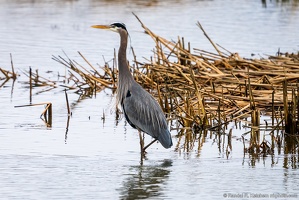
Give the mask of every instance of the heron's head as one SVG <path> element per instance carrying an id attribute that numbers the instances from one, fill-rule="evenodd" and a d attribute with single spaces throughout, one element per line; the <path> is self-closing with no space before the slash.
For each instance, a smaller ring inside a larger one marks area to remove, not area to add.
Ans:
<path id="1" fill-rule="evenodd" d="M 125 30 L 127 33 L 127 31 L 126 27 L 124 23 L 113 23 L 109 25 L 94 25 L 90 27 L 94 28 L 98 28 L 101 29 L 110 30 L 115 32 L 119 32 L 121 30 Z"/>

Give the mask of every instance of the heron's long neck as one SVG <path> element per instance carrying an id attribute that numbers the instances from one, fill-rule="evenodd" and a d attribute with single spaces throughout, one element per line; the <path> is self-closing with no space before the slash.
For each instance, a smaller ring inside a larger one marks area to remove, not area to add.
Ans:
<path id="1" fill-rule="evenodd" d="M 122 99 L 126 96 L 129 85 L 134 81 L 133 77 L 130 72 L 126 54 L 127 46 L 127 39 L 128 37 L 127 32 L 123 31 L 121 31 L 120 34 L 120 45 L 118 55 L 118 62 L 119 72 L 118 91 L 118 95 L 117 95 L 119 103 L 121 103 Z"/>
<path id="2" fill-rule="evenodd" d="M 120 32 L 120 45 L 118 55 L 119 74 L 119 76 L 120 82 L 125 81 L 129 81 L 133 78 L 130 72 L 129 68 L 126 54 L 127 46 L 127 40 L 128 36 L 126 32 L 125 31 L 121 31 L 123 32 Z"/>

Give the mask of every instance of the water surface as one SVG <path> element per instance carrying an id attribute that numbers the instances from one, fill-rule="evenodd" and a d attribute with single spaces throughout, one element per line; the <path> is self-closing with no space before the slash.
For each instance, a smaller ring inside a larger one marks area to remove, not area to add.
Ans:
<path id="1" fill-rule="evenodd" d="M 139 138 L 137 132 L 128 125 L 123 118 L 117 119 L 115 112 L 115 97 L 109 89 L 105 90 L 95 96 L 82 98 L 72 90 L 68 92 L 72 113 L 67 129 L 68 119 L 63 86 L 46 91 L 49 87 L 37 87 L 33 89 L 32 103 L 49 102 L 53 103 L 53 126 L 48 128 L 40 118 L 43 106 L 17 108 L 13 106 L 29 104 L 28 78 L 22 73 L 31 67 L 35 72 L 36 68 L 42 76 L 57 81 L 62 85 L 64 78 L 58 76 L 67 74 L 65 68 L 51 59 L 52 55 L 63 55 L 63 49 L 71 59 L 83 62 L 76 52 L 80 50 L 94 66 L 104 65 L 104 60 L 112 65 L 113 51 L 118 48 L 119 40 L 118 34 L 92 29 L 89 25 L 123 21 L 127 26 L 131 37 L 130 44 L 134 49 L 138 59 L 150 58 L 155 43 L 147 36 L 131 12 L 135 12 L 152 31 L 168 39 L 177 40 L 178 36 L 183 36 L 194 47 L 210 51 L 214 50 L 195 23 L 200 22 L 214 42 L 245 57 L 273 55 L 278 51 L 298 51 L 299 20 L 298 1 L 235 1 L 193 1 L 107 1 L 12 1 L 0 0 L 0 67 L 10 71 L 10 54 L 12 52 L 14 67 L 21 76 L 14 83 L 10 79 L 0 90 L 0 104 L 2 108 L 0 114 L 0 199 L 194 199 L 253 198 L 260 194 L 269 198 L 276 194 L 281 199 L 297 199 L 299 194 L 298 154 L 284 154 L 277 151 L 272 155 L 254 156 L 243 152 L 243 143 L 240 136 L 249 130 L 233 127 L 232 148 L 227 155 L 226 143 L 210 132 L 199 147 L 196 140 L 194 149 L 188 153 L 180 146 L 176 152 L 175 147 L 167 150 L 157 143 L 148 150 L 147 158 L 141 166 L 139 158 Z M 172 131 L 174 146 L 177 144 L 176 131 Z M 132 61 L 132 52 L 129 52 L 129 60 Z M 150 138 L 146 136 L 146 142 L 150 142 Z"/>

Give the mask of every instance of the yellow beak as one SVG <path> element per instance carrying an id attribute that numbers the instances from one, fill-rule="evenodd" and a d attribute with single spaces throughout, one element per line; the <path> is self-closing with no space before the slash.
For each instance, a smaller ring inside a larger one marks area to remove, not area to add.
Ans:
<path id="1" fill-rule="evenodd" d="M 94 28 L 103 29 L 109 29 L 113 28 L 109 25 L 93 25 L 90 27 Z"/>

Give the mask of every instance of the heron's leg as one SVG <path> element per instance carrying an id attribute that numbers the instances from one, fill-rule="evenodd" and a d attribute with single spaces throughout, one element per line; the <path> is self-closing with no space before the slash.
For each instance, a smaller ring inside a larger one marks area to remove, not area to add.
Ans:
<path id="1" fill-rule="evenodd" d="M 158 140 L 156 139 L 155 139 L 152 141 L 147 145 L 143 148 L 144 153 L 146 149 Z"/>
<path id="2" fill-rule="evenodd" d="M 144 149 L 143 151 L 144 147 L 144 141 L 142 136 L 141 131 L 138 130 L 140 141 L 140 146 L 142 159 L 144 156 Z"/>

